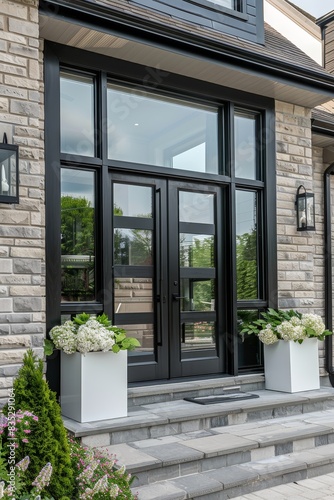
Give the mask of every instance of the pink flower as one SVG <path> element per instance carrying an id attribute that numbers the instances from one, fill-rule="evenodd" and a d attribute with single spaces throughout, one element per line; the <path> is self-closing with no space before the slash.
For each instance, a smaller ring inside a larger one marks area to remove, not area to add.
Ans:
<path id="1" fill-rule="evenodd" d="M 31 433 L 31 430 L 27 429 L 24 429 L 23 432 L 27 434 Z"/>
<path id="2" fill-rule="evenodd" d="M 22 441 L 23 443 L 27 443 L 30 441 L 26 438 L 23 438 Z"/>

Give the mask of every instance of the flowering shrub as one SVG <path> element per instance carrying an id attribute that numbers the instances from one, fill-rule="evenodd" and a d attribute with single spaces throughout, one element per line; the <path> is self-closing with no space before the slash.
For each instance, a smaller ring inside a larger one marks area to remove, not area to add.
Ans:
<path id="1" fill-rule="evenodd" d="M 27 456 L 15 464 L 15 451 L 21 445 L 29 442 L 30 427 L 33 422 L 38 422 L 38 417 L 28 411 L 19 410 L 14 414 L 4 415 L 0 414 L 0 499 L 7 500 L 14 500 L 19 495 L 21 500 L 42 500 L 41 494 L 48 486 L 50 482 L 52 471 L 52 466 L 49 462 L 42 469 L 32 483 L 26 480 L 25 473 L 30 465 L 30 458 Z M 7 443 L 6 447 L 3 447 L 3 438 Z M 43 496 L 44 500 L 50 499 L 50 497 Z"/>
<path id="2" fill-rule="evenodd" d="M 19 447 L 19 443 L 29 443 L 29 435 L 31 432 L 30 428 L 32 423 L 38 421 L 38 417 L 27 411 L 18 410 L 15 414 L 13 414 L 6 416 L 3 414 L 0 415 L 0 439 L 2 439 L 3 434 L 7 439 L 9 438 L 14 444 L 15 448 Z"/>
<path id="3" fill-rule="evenodd" d="M 96 317 L 84 313 L 75 316 L 73 320 L 66 321 L 63 325 L 53 327 L 50 332 L 50 340 L 45 340 L 45 353 L 48 355 L 52 354 L 54 348 L 60 349 L 69 354 L 76 352 L 85 354 L 89 352 L 104 351 L 112 351 L 116 353 L 122 350 L 131 350 L 141 345 L 136 338 L 127 337 L 125 330 L 112 325 L 106 314 L 103 314 Z"/>
<path id="4" fill-rule="evenodd" d="M 137 497 L 133 495 L 130 488 L 133 478 L 126 471 L 124 466 L 117 468 L 116 464 L 117 460 L 105 451 L 94 450 L 81 445 L 77 440 L 69 437 L 71 450 L 72 464 L 76 481 L 76 498 L 80 500 L 107 500 L 116 498 L 120 500 L 135 500 Z"/>
<path id="5" fill-rule="evenodd" d="M 251 323 L 244 325 L 240 333 L 243 334 L 253 334 L 257 335 L 261 342 L 267 345 L 273 344 L 281 340 L 302 343 L 305 338 L 316 338 L 323 341 L 326 336 L 334 333 L 325 329 L 325 326 L 320 316 L 315 314 L 303 314 L 293 310 L 287 311 L 268 309 L 268 311 L 261 313 L 263 319 L 259 319 Z"/>

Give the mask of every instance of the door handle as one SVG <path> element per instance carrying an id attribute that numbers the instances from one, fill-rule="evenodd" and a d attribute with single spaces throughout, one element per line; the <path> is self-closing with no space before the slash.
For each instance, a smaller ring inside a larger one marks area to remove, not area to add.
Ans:
<path id="1" fill-rule="evenodd" d="M 182 299 L 186 299 L 186 297 L 180 296 L 177 295 L 177 293 L 174 293 L 172 294 L 172 298 L 174 301 L 178 301 Z"/>

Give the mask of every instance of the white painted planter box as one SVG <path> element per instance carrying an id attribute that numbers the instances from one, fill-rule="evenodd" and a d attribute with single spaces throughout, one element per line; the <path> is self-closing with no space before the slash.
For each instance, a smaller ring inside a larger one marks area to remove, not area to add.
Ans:
<path id="1" fill-rule="evenodd" d="M 127 351 L 123 350 L 117 353 L 109 352 L 91 352 L 84 355 L 80 353 L 68 354 L 61 352 L 61 388 L 60 401 L 63 415 L 79 422 L 87 422 L 103 420 L 127 416 Z"/>
<path id="2" fill-rule="evenodd" d="M 320 388 L 319 366 L 318 341 L 315 337 L 310 339 L 305 339 L 302 344 L 296 343 L 292 341 L 286 342 L 282 340 L 272 345 L 264 345 L 265 384 L 266 389 L 271 390 L 293 393 L 302 391 L 315 390 Z"/>

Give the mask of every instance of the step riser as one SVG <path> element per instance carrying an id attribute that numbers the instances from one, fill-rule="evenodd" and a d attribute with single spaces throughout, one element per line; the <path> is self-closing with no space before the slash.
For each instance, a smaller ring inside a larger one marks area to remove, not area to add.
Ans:
<path id="1" fill-rule="evenodd" d="M 195 474 L 221 468 L 244 463 L 271 458 L 311 448 L 315 448 L 334 443 L 334 431 L 326 434 L 310 436 L 301 439 L 290 441 L 272 444 L 268 446 L 260 444 L 260 447 L 234 453 L 227 453 L 212 457 L 205 457 L 200 460 L 196 460 L 157 467 L 156 465 L 151 468 L 148 467 L 144 470 L 137 467 L 127 467 L 128 472 L 136 477 L 133 483 L 134 487 L 150 484 L 191 474 Z M 144 447 L 141 451 L 145 451 Z"/>

